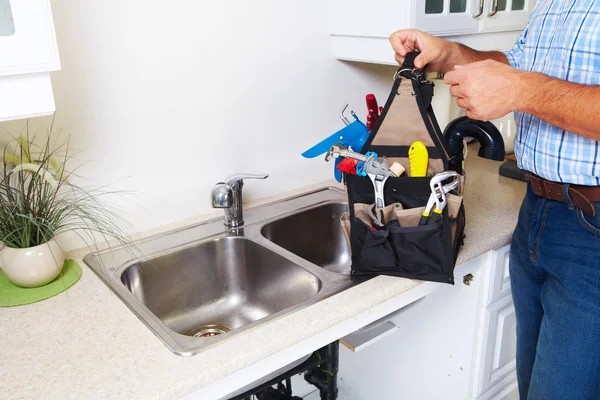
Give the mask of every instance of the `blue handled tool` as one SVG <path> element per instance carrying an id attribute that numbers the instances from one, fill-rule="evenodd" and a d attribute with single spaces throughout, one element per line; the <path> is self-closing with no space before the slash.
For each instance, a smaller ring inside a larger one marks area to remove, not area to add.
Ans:
<path id="1" fill-rule="evenodd" d="M 366 142 L 370 134 L 365 124 L 359 120 L 355 114 L 352 114 L 355 119 L 355 121 L 351 123 L 309 149 L 302 153 L 302 156 L 306 158 L 314 158 L 319 156 L 328 152 L 331 147 L 336 144 L 342 144 L 345 148 L 350 148 L 356 152 L 360 152 L 360 151 Z M 342 172 L 337 169 L 337 166 L 342 159 L 337 159 L 334 164 L 334 175 L 337 181 L 341 183 Z"/>

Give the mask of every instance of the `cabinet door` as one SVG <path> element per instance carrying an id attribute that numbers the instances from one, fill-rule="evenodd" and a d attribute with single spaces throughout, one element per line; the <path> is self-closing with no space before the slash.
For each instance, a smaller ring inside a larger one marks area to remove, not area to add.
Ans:
<path id="1" fill-rule="evenodd" d="M 496 395 L 491 398 L 490 400 L 519 400 L 519 396 L 517 383 L 513 382 L 512 384 L 503 391 Z"/>
<path id="2" fill-rule="evenodd" d="M 437 289 L 413 307 L 407 307 L 391 317 L 391 322 L 398 327 L 394 332 L 360 352 L 352 352 L 344 346 L 340 346 L 340 384 L 350 391 L 356 399 L 429 399 L 464 400 L 469 397 L 472 359 L 473 358 L 476 322 L 483 279 L 481 272 L 485 257 L 479 257 L 455 269 L 456 285 L 439 285 Z M 469 273 L 475 276 L 469 286 L 463 284 L 463 277 Z"/>
<path id="3" fill-rule="evenodd" d="M 440 36 L 477 33 L 479 22 L 477 18 L 479 11 L 479 0 L 413 0 L 414 14 L 415 18 L 414 26 L 418 29 Z"/>
<path id="4" fill-rule="evenodd" d="M 513 373 L 516 367 L 516 321 L 513 301 L 510 295 L 488 307 L 482 307 L 482 315 L 480 319 L 479 336 L 480 340 L 476 355 L 473 397 L 477 398 L 496 385 L 500 384 L 506 378 Z"/>
<path id="5" fill-rule="evenodd" d="M 52 17 L 49 0 L 3 0 L 0 4 L 0 22 L 1 26 L 0 35 L 0 76 L 29 73 L 46 72 L 60 69 L 58 53 Z"/>
<path id="6" fill-rule="evenodd" d="M 510 245 L 507 245 L 499 249 L 493 251 L 489 253 L 488 264 L 489 272 L 487 275 L 488 280 L 486 282 L 484 286 L 484 291 L 482 301 L 482 306 L 488 306 L 497 301 L 511 295 L 510 273 L 509 269 Z"/>
<path id="7" fill-rule="evenodd" d="M 526 28 L 529 15 L 535 5 L 536 0 L 485 0 L 484 12 L 481 18 L 481 32 L 503 31 L 516 30 L 522 30 Z"/>

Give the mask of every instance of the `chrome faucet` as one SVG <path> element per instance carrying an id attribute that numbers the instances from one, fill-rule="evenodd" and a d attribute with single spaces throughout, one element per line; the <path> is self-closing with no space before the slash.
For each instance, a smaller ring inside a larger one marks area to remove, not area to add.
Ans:
<path id="1" fill-rule="evenodd" d="M 242 193 L 243 179 L 265 179 L 269 176 L 266 174 L 236 174 L 226 178 L 225 182 L 220 182 L 215 185 L 212 190 L 212 208 L 223 208 L 225 213 L 224 224 L 229 227 L 235 228 L 243 225 Z"/>

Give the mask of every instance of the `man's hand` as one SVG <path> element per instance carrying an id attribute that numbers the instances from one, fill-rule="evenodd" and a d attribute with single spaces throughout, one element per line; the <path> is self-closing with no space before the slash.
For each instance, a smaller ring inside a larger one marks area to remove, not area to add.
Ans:
<path id="1" fill-rule="evenodd" d="M 448 65 L 447 61 L 450 57 L 451 53 L 456 50 L 455 44 L 415 29 L 408 29 L 395 32 L 390 36 L 390 41 L 395 53 L 395 58 L 398 63 L 402 64 L 407 53 L 420 50 L 421 54 L 415 58 L 415 67 L 422 69 L 427 66 L 429 71 L 436 71 L 445 72 L 453 67 L 453 65 Z"/>
<path id="2" fill-rule="evenodd" d="M 421 54 L 415 58 L 415 67 L 422 69 L 427 67 L 428 71 L 437 71 L 445 73 L 453 69 L 455 65 L 461 65 L 487 59 L 492 59 L 507 64 L 509 63 L 503 53 L 496 51 L 484 52 L 475 50 L 461 44 L 450 42 L 415 29 L 409 29 L 405 30 L 400 30 L 390 35 L 390 41 L 395 53 L 395 58 L 398 63 L 402 64 L 407 53 L 420 50 Z"/>
<path id="3" fill-rule="evenodd" d="M 522 94 L 522 78 L 524 73 L 503 63 L 491 60 L 485 60 L 461 66 L 457 65 L 454 70 L 445 74 L 444 82 L 451 86 L 450 91 L 451 95 L 457 98 L 458 106 L 467 110 L 467 116 L 474 119 L 485 121 L 496 119 L 517 110 L 517 101 Z"/>

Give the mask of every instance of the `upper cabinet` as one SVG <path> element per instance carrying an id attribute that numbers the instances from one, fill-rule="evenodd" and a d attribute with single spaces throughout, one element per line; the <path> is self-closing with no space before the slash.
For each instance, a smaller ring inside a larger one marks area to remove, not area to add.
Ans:
<path id="1" fill-rule="evenodd" d="M 535 0 L 487 0 L 487 4 L 483 4 L 483 10 L 485 17 L 481 19 L 481 32 L 504 31 L 516 29 L 523 30 L 527 25 L 529 15 L 535 4 Z M 482 0 L 482 4 L 485 2 Z"/>
<path id="2" fill-rule="evenodd" d="M 440 36 L 463 34 L 474 34 L 478 32 L 479 21 L 476 14 L 472 9 L 473 0 L 413 0 L 414 13 L 414 17 L 412 26 L 435 35 Z"/>
<path id="3" fill-rule="evenodd" d="M 50 71 L 60 70 L 60 63 L 52 15 L 49 0 L 0 0 L 0 121 L 33 117 L 51 114 L 55 109 L 50 75 Z"/>
<path id="4" fill-rule="evenodd" d="M 0 60 L 0 76 L 45 72 L 59 70 L 60 64 L 56 39 L 49 0 L 0 0 Z"/>
<path id="5" fill-rule="evenodd" d="M 388 40 L 389 35 L 396 30 L 414 28 L 485 50 L 506 50 L 512 47 L 519 33 L 526 27 L 529 15 L 535 4 L 535 0 L 345 0 L 329 0 L 329 32 L 332 36 L 334 56 L 341 59 L 389 64 L 394 64 L 394 60 Z"/>

